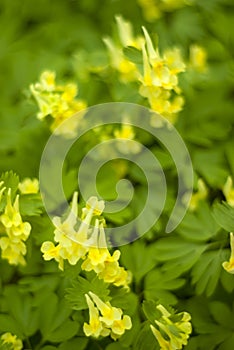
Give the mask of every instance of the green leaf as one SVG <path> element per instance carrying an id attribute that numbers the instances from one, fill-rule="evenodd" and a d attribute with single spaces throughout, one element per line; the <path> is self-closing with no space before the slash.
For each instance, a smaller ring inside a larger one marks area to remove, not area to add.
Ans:
<path id="1" fill-rule="evenodd" d="M 179 234 L 187 240 L 194 241 L 204 242 L 215 236 L 219 229 L 219 227 L 214 219 L 207 203 L 200 203 L 197 211 L 193 213 L 188 212 L 182 222 L 177 229 Z"/>
<path id="2" fill-rule="evenodd" d="M 141 329 L 134 343 L 133 348 L 135 350 L 143 350 L 147 349 L 154 350 L 159 350 L 160 348 L 157 341 L 152 332 L 150 328 L 150 323 L 148 322 L 146 322 Z"/>
<path id="3" fill-rule="evenodd" d="M 62 343 L 59 347 L 58 349 L 63 350 L 84 350 L 86 347 L 89 341 L 90 340 L 86 337 L 78 337 L 73 339 L 72 339 Z"/>
<path id="4" fill-rule="evenodd" d="M 176 278 L 175 273 L 169 273 L 158 270 L 154 270 L 149 272 L 145 278 L 144 291 L 145 298 L 148 300 L 156 300 L 164 304 L 169 304 L 173 305 L 177 303 L 177 299 L 175 295 L 170 291 L 178 289 L 184 285 L 185 280 L 181 278 Z"/>
<path id="5" fill-rule="evenodd" d="M 77 334 L 79 328 L 79 324 L 77 322 L 67 319 L 69 320 L 64 321 L 63 323 L 47 336 L 47 340 L 51 341 L 52 342 L 59 343 L 71 338 Z"/>
<path id="6" fill-rule="evenodd" d="M 112 296 L 111 301 L 111 305 L 116 307 L 120 308 L 125 311 L 125 313 L 131 316 L 135 313 L 138 305 L 138 299 L 137 295 L 131 292 L 126 292 L 126 291 L 123 287 L 122 289 L 122 293 L 117 294 L 117 296 Z"/>
<path id="7" fill-rule="evenodd" d="M 123 52 L 127 59 L 128 59 L 132 62 L 136 64 L 142 64 L 143 62 L 142 56 L 142 52 L 136 48 L 132 46 L 128 46 L 128 47 L 123 48 Z"/>
<path id="8" fill-rule="evenodd" d="M 156 259 L 160 262 L 165 262 L 162 268 L 163 271 L 168 272 L 177 276 L 178 276 L 187 271 L 198 261 L 201 255 L 206 249 L 207 245 L 203 244 L 199 244 L 192 242 L 188 242 L 183 239 L 179 237 L 171 236 L 173 237 L 168 237 L 160 239 L 153 245 L 153 249 L 155 254 Z"/>
<path id="9" fill-rule="evenodd" d="M 21 195 L 19 199 L 20 213 L 24 216 L 39 216 L 42 212 L 43 205 L 39 194 L 23 194 L 25 195 Z"/>
<path id="10" fill-rule="evenodd" d="M 4 290 L 4 294 L 8 309 L 11 316 L 15 319 L 19 326 L 22 332 L 26 336 L 30 336 L 34 334 L 38 328 L 39 324 L 39 309 L 34 307 L 33 306 L 33 297 L 29 294 L 24 293 L 20 293 L 16 285 L 8 285 Z"/>
<path id="11" fill-rule="evenodd" d="M 1 333 L 10 332 L 13 334 L 14 334 L 21 338 L 23 337 L 23 333 L 21 327 L 15 319 L 11 316 L 7 314 L 0 314 L 0 331 Z"/>
<path id="12" fill-rule="evenodd" d="M 221 325 L 228 329 L 231 329 L 231 331 L 234 327 L 232 323 L 229 321 L 232 319 L 233 315 L 228 305 L 219 301 L 214 301 L 209 304 L 209 306 L 210 312 L 216 322 Z"/>
<path id="13" fill-rule="evenodd" d="M 214 292 L 218 283 L 222 269 L 222 262 L 224 261 L 224 257 L 223 252 L 218 250 L 208 251 L 203 254 L 199 260 L 194 266 L 192 270 L 192 283 L 196 285 L 196 290 L 197 294 L 201 294 L 206 293 L 207 296 L 211 296 Z"/>
<path id="14" fill-rule="evenodd" d="M 155 325 L 155 320 L 161 318 L 161 312 L 155 307 L 159 304 L 152 300 L 147 300 L 143 301 L 142 307 L 145 315 L 149 321 L 150 321 L 152 325 Z"/>
<path id="15" fill-rule="evenodd" d="M 44 340 L 47 340 L 53 342 L 61 342 L 69 339 L 73 337 L 77 332 L 79 327 L 78 323 L 69 319 L 71 311 L 64 299 L 59 300 L 56 294 L 50 292 L 47 295 L 46 299 L 42 301 L 40 308 L 40 330 L 42 334 Z"/>
<path id="16" fill-rule="evenodd" d="M 90 291 L 96 294 L 104 301 L 110 300 L 109 299 L 108 295 L 109 295 L 108 285 L 104 282 L 98 278 L 94 278 L 91 282 L 84 278 L 78 275 L 77 279 L 72 282 L 72 287 L 67 289 L 66 299 L 68 300 L 71 306 L 74 310 L 83 310 L 88 308 L 85 297 L 85 293 L 86 294 Z"/>
<path id="17" fill-rule="evenodd" d="M 0 176 L 0 182 L 2 181 L 4 182 L 3 187 L 6 187 L 6 189 L 3 194 L 2 197 L 0 205 L 0 210 L 1 212 L 4 208 L 6 204 L 6 198 L 8 191 L 9 188 L 11 188 L 11 195 L 12 201 L 15 197 L 15 195 L 18 189 L 19 179 L 18 175 L 17 175 L 12 171 L 7 171 Z"/>
<path id="18" fill-rule="evenodd" d="M 146 246 L 145 242 L 141 240 L 138 240 L 133 243 L 120 247 L 121 253 L 121 261 L 124 266 L 132 272 L 133 276 L 138 284 L 142 278 L 151 270 L 153 269 L 156 264 L 156 255 L 152 245 Z"/>
<path id="19" fill-rule="evenodd" d="M 223 228 L 229 232 L 230 232 L 234 231 L 234 208 L 231 207 L 228 203 L 224 202 L 222 204 L 220 203 L 216 203 L 213 208 L 213 215 L 218 224 Z"/>

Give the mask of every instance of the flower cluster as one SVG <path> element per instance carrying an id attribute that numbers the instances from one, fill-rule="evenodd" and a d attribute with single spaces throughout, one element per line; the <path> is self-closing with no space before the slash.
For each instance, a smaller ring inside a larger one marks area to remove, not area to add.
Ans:
<path id="1" fill-rule="evenodd" d="M 178 85 L 178 74 L 185 71 L 185 64 L 182 59 L 180 51 L 178 48 L 171 49 L 164 52 L 163 56 L 160 55 L 158 48 L 154 48 L 152 41 L 146 29 L 143 28 L 146 44 L 142 46 L 143 62 L 143 74 L 140 78 L 141 85 L 139 90 L 140 94 L 148 99 L 151 108 L 171 121 L 174 122 L 177 114 L 182 108 L 184 103 L 184 99 L 181 95 L 181 90 Z"/>
<path id="2" fill-rule="evenodd" d="M 11 333 L 7 332 L 2 335 L 0 339 L 0 348 L 4 347 L 5 344 L 9 350 L 21 350 L 23 347 L 22 341 L 19 338 L 18 340 L 16 335 L 12 335 Z"/>
<path id="3" fill-rule="evenodd" d="M 186 312 L 177 313 L 173 312 L 169 312 L 163 305 L 159 304 L 156 308 L 161 313 L 161 317 L 157 320 L 155 320 L 156 327 L 151 325 L 150 327 L 160 346 L 160 349 L 165 350 L 173 350 L 182 349 L 183 345 L 187 345 L 188 338 L 192 331 L 192 327 L 190 322 L 191 318 L 190 314 Z"/>
<path id="4" fill-rule="evenodd" d="M 103 224 L 104 222 L 103 218 L 98 218 L 102 213 L 104 209 L 104 201 L 100 201 L 95 197 L 90 197 L 82 211 L 81 223 L 77 223 L 78 203 L 77 205 L 78 194 L 76 191 L 73 196 L 71 211 L 68 216 L 63 222 L 60 217 L 56 217 L 52 220 L 55 227 L 54 235 L 55 233 L 54 239 L 57 245 L 49 241 L 44 242 L 41 248 L 45 260 L 55 259 L 59 264 L 59 268 L 63 270 L 64 266 L 64 260 L 67 260 L 71 265 L 75 265 L 80 259 L 84 260 L 81 266 L 84 271 L 95 271 L 99 278 L 104 280 L 107 283 L 111 283 L 117 286 L 123 286 L 127 288 L 130 281 L 130 274 L 122 267 L 119 264 L 120 251 L 116 250 L 112 256 L 107 248 L 107 246 Z M 91 225 L 94 220 L 94 226 Z"/>
<path id="5" fill-rule="evenodd" d="M 142 8 L 143 14 L 143 15 L 147 21 L 152 22 L 156 20 L 162 16 L 164 12 L 169 12 L 173 11 L 190 3 L 192 1 L 186 0 L 138 0 L 138 5 Z"/>
<path id="6" fill-rule="evenodd" d="M 10 187 L 7 192 L 6 201 L 6 205 L 4 211 L 0 217 L 0 225 L 1 234 L 4 236 L 0 238 L 0 245 L 2 252 L 2 258 L 7 259 L 10 264 L 16 265 L 20 264 L 25 266 L 25 261 L 24 257 L 26 253 L 26 247 L 25 242 L 28 238 L 31 230 L 31 225 L 27 222 L 23 222 L 20 212 L 19 207 L 19 195 L 16 196 L 14 203 L 12 202 L 11 189 Z M 7 188 L 3 187 L 0 192 L 0 200 L 3 193 Z M 0 187 L 4 184 L 1 182 Z"/>
<path id="7" fill-rule="evenodd" d="M 124 334 L 126 329 L 127 330 L 131 329 L 132 325 L 131 318 L 127 315 L 123 315 L 123 311 L 119 308 L 114 307 L 108 302 L 104 302 L 95 294 L 89 291 L 89 294 L 85 294 L 85 296 L 89 310 L 89 323 L 84 323 L 83 329 L 86 336 L 92 336 L 96 338 L 101 336 L 105 337 L 110 335 L 112 339 L 116 340 Z"/>
<path id="8" fill-rule="evenodd" d="M 231 274 L 234 274 L 234 236 L 232 232 L 230 234 L 230 239 L 231 253 L 229 261 L 224 261 L 222 265 L 225 270 Z"/>
<path id="9" fill-rule="evenodd" d="M 179 49 L 175 48 L 165 51 L 163 55 L 160 54 L 158 47 L 154 47 L 153 43 L 146 29 L 143 27 L 144 36 L 134 38 L 132 28 L 130 23 L 125 21 L 120 17 L 116 17 L 120 44 L 118 48 L 110 38 L 105 38 L 104 41 L 110 53 L 112 66 L 120 73 L 120 79 L 125 82 L 134 81 L 140 83 L 139 93 L 148 100 L 151 109 L 173 122 L 176 120 L 177 113 L 182 109 L 184 102 L 179 85 L 178 75 L 185 71 L 186 66 L 183 60 Z M 127 46 L 131 46 L 138 50 L 142 56 L 143 65 L 143 69 L 138 65 L 132 62 L 125 57 L 122 49 Z"/>
<path id="10" fill-rule="evenodd" d="M 38 119 L 42 120 L 48 116 L 52 117 L 51 130 L 58 134 L 61 134 L 68 137 L 73 137 L 78 122 L 78 118 L 74 118 L 68 119 L 73 115 L 78 112 L 84 110 L 86 107 L 86 103 L 80 99 L 76 99 L 78 89 L 76 85 L 71 83 L 63 85 L 57 85 L 55 79 L 55 72 L 45 71 L 41 74 L 39 82 L 30 86 L 30 89 L 32 94 L 36 100 L 40 111 L 37 115 Z M 64 121 L 69 119 L 69 122 L 65 123 L 60 128 L 56 128 Z M 78 115 L 81 117 L 82 114 Z"/>

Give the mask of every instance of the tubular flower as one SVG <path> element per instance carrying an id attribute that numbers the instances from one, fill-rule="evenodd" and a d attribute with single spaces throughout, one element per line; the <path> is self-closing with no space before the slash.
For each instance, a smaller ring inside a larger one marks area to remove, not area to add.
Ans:
<path id="1" fill-rule="evenodd" d="M 28 239 L 31 229 L 31 225 L 27 222 L 23 222 L 22 219 L 19 208 L 19 195 L 17 195 L 13 205 L 11 198 L 11 190 L 9 187 L 7 195 L 7 203 L 5 209 L 3 213 L 0 217 L 0 223 L 2 223 L 4 236 L 0 238 L 0 246 L 2 250 L 2 258 L 7 259 L 10 264 L 18 265 L 19 264 L 25 265 L 25 261 L 24 257 L 26 254 L 26 246 L 24 242 Z"/>
<path id="2" fill-rule="evenodd" d="M 234 192 L 233 181 L 231 177 L 232 176 L 228 176 L 226 183 L 224 185 L 223 189 L 223 193 L 225 197 L 228 204 L 234 207 Z"/>
<path id="3" fill-rule="evenodd" d="M 87 294 L 85 295 L 89 310 L 90 324 L 85 323 L 83 327 L 84 333 L 88 336 L 92 336 L 97 337 L 102 336 L 104 337 L 110 335 L 112 339 L 116 340 L 122 335 L 124 334 L 126 329 L 131 329 L 132 325 L 131 318 L 127 315 L 123 315 L 123 311 L 119 308 L 114 307 L 108 302 L 104 302 L 95 294 L 89 291 L 89 295 Z"/>
<path id="4" fill-rule="evenodd" d="M 136 142 L 132 142 L 135 138 L 135 133 L 133 129 L 132 125 L 128 124 L 128 120 L 125 120 L 120 129 L 115 129 L 114 131 L 114 135 L 116 139 L 119 139 L 119 142 L 117 144 L 118 150 L 124 154 L 133 153 L 131 154 L 136 154 L 140 152 L 141 148 L 140 144 Z"/>
<path id="5" fill-rule="evenodd" d="M 170 12 L 189 4 L 192 1 L 184 0 L 138 0 L 138 4 L 142 9 L 143 15 L 146 20 L 150 22 L 153 22 L 159 18 L 166 12 Z"/>
<path id="6" fill-rule="evenodd" d="M 230 233 L 230 239 L 231 253 L 229 261 L 223 262 L 223 264 L 222 265 L 225 270 L 231 274 L 234 274 L 234 237 L 233 233 Z"/>
<path id="7" fill-rule="evenodd" d="M 21 182 L 19 183 L 18 187 L 21 193 L 23 194 L 27 194 L 38 193 L 39 191 L 39 184 L 38 179 L 34 178 L 35 179 L 26 178 Z"/>
<path id="8" fill-rule="evenodd" d="M 1 337 L 0 345 L 7 345 L 10 350 L 19 350 L 23 349 L 23 344 L 21 340 L 19 338 L 18 340 L 16 335 L 12 335 L 11 333 L 7 332 L 8 333 L 4 333 Z"/>
<path id="9" fill-rule="evenodd" d="M 86 301 L 88 305 L 89 311 L 89 324 L 85 323 L 84 324 L 83 329 L 86 336 L 92 336 L 98 338 L 103 332 L 104 328 L 100 319 L 99 318 L 99 312 L 97 308 L 95 306 L 93 302 L 90 298 L 88 294 L 85 294 Z"/>
<path id="10" fill-rule="evenodd" d="M 190 64 L 193 69 L 199 72 L 205 72 L 207 69 L 207 53 L 205 49 L 198 45 L 194 45 L 196 44 L 190 46 Z"/>
<path id="11" fill-rule="evenodd" d="M 136 81 L 139 77 L 139 73 L 137 68 L 135 64 L 126 59 L 122 51 L 122 47 L 131 46 L 140 49 L 143 38 L 139 37 L 135 38 L 133 35 L 133 31 L 132 26 L 130 22 L 124 20 L 121 16 L 116 16 L 117 27 L 118 31 L 119 39 L 120 42 L 119 45 L 115 44 L 109 37 L 103 39 L 104 42 L 109 52 L 110 58 L 111 63 L 112 67 L 118 71 L 120 75 L 120 79 L 124 82 Z"/>
<path id="12" fill-rule="evenodd" d="M 190 314 L 186 312 L 176 313 L 172 313 L 167 310 L 164 306 L 160 304 L 156 307 L 160 311 L 161 315 L 160 319 L 155 320 L 156 327 L 151 325 L 150 327 L 162 350 L 173 350 L 182 349 L 183 345 L 187 345 L 187 343 L 189 336 L 192 331 L 192 327 L 190 322 L 191 318 Z"/>
<path id="13" fill-rule="evenodd" d="M 61 134 L 67 137 L 73 137 L 79 121 L 78 118 L 74 118 L 68 119 L 73 115 L 78 112 L 86 108 L 86 103 L 81 100 L 75 98 L 78 92 L 77 86 L 75 84 L 57 85 L 55 79 L 55 72 L 45 71 L 41 74 L 39 82 L 30 86 L 30 90 L 36 101 L 40 110 L 37 116 L 40 120 L 44 119 L 48 116 L 51 116 L 53 120 L 51 126 L 51 130 L 58 134 Z M 57 129 L 56 128 L 64 121 L 69 119 L 69 124 L 68 122 L 64 125 Z M 81 113 L 79 117 L 82 117 Z"/>
<path id="14" fill-rule="evenodd" d="M 205 184 L 203 180 L 200 178 L 197 183 L 197 192 L 192 195 L 191 200 L 189 205 L 189 209 L 192 211 L 193 211 L 197 208 L 200 201 L 205 199 L 207 196 L 208 192 Z"/>

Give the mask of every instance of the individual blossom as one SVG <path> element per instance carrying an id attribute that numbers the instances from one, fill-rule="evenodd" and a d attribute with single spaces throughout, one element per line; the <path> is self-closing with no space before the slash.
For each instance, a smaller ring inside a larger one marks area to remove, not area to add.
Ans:
<path id="1" fill-rule="evenodd" d="M 155 326 L 151 325 L 151 329 L 160 346 L 160 349 L 165 350 L 173 350 L 182 349 L 183 345 L 187 345 L 188 339 L 192 331 L 191 321 L 190 323 L 191 318 L 190 314 L 186 312 L 176 313 L 174 311 L 170 312 L 162 305 L 160 304 L 155 308 L 161 313 L 161 317 L 155 320 Z"/>
<path id="2" fill-rule="evenodd" d="M 135 133 L 131 124 L 129 124 L 127 119 L 125 119 L 123 123 L 119 129 L 115 129 L 114 131 L 114 135 L 117 140 L 118 140 L 117 146 L 118 150 L 124 154 L 128 154 L 130 153 L 135 154 L 139 153 L 141 149 L 141 145 L 139 143 L 135 142 L 134 143 L 135 137 Z"/>
<path id="3" fill-rule="evenodd" d="M 78 89 L 76 85 L 72 83 L 61 85 L 56 84 L 56 77 L 54 72 L 44 71 L 41 75 L 38 83 L 30 85 L 31 92 L 37 103 L 39 108 L 39 111 L 37 115 L 38 119 L 42 120 L 50 116 L 52 118 L 51 129 L 56 134 L 61 134 L 67 137 L 74 137 L 76 134 L 76 129 L 79 123 L 80 119 L 83 115 L 83 113 L 79 113 L 78 117 L 70 118 L 75 114 L 85 109 L 87 104 L 81 100 L 76 98 L 78 93 Z M 66 123 L 62 122 L 66 121 Z"/>
<path id="4" fill-rule="evenodd" d="M 95 306 L 93 302 L 90 298 L 88 294 L 85 294 L 86 301 L 89 309 L 89 323 L 84 322 L 83 328 L 85 335 L 89 337 L 90 336 L 97 338 L 102 335 L 105 336 L 109 335 L 109 330 L 105 331 L 105 326 L 104 328 L 103 324 L 100 319 L 99 311 Z"/>
<path id="5" fill-rule="evenodd" d="M 224 261 L 222 265 L 225 270 L 231 274 L 234 274 L 234 236 L 232 232 L 230 234 L 230 238 L 231 254 L 229 260 L 230 261 Z"/>
<path id="6" fill-rule="evenodd" d="M 39 183 L 38 179 L 34 178 L 35 179 L 26 178 L 21 182 L 19 183 L 18 187 L 21 193 L 24 194 L 35 194 L 39 192 Z"/>
<path id="7" fill-rule="evenodd" d="M 117 27 L 119 36 L 119 44 L 116 44 L 111 38 L 107 37 L 103 39 L 104 42 L 108 49 L 110 58 L 111 66 L 119 72 L 120 76 L 120 80 L 126 83 L 133 81 L 137 81 L 139 76 L 139 72 L 135 64 L 131 62 L 124 56 L 123 51 L 123 47 L 132 46 L 139 49 L 141 45 L 143 38 L 141 37 L 134 37 L 133 32 L 132 26 L 129 22 L 124 20 L 121 16 L 116 16 Z"/>
<path id="8" fill-rule="evenodd" d="M 7 345 L 7 349 L 12 350 L 19 350 L 23 349 L 23 344 L 21 340 L 16 337 L 18 336 L 14 335 L 13 335 L 9 332 L 2 334 L 0 342 L 0 348 L 2 344 L 3 345 Z"/>
<path id="9" fill-rule="evenodd" d="M 31 230 L 31 225 L 27 222 L 23 222 L 20 212 L 19 207 L 19 195 L 16 196 L 14 203 L 12 203 L 11 193 L 11 189 L 9 187 L 7 194 L 7 202 L 4 211 L 0 217 L 1 231 L 3 235 L 0 239 L 0 245 L 2 252 L 2 258 L 7 259 L 10 264 L 18 265 L 19 264 L 25 265 L 25 261 L 24 257 L 26 254 L 26 247 L 25 242 L 28 238 Z"/>
<path id="10" fill-rule="evenodd" d="M 223 187 L 223 193 L 225 197 L 228 204 L 234 207 L 234 190 L 233 181 L 231 177 L 232 176 L 228 176 L 226 182 Z"/>
<path id="11" fill-rule="evenodd" d="M 162 16 L 163 16 L 164 13 L 169 12 L 175 11 L 175 10 L 192 3 L 192 1 L 186 0 L 138 0 L 138 3 L 142 10 L 144 18 L 149 22 L 153 22 Z"/>
<path id="12" fill-rule="evenodd" d="M 205 72 L 207 69 L 207 54 L 206 50 L 202 47 L 198 45 L 195 44 L 190 46 L 190 67 L 199 72 Z"/>
<path id="13" fill-rule="evenodd" d="M 123 311 L 119 308 L 113 307 L 110 302 L 103 302 L 95 293 L 89 292 L 89 296 L 88 294 L 85 295 L 89 310 L 89 324 L 84 323 L 83 329 L 86 336 L 92 336 L 97 337 L 101 336 L 105 337 L 110 335 L 112 339 L 116 340 L 124 334 L 126 330 L 131 329 L 132 325 L 131 318 L 127 315 L 123 315 Z"/>
<path id="14" fill-rule="evenodd" d="M 193 192 L 189 205 L 189 209 L 192 211 L 196 210 L 198 206 L 200 201 L 206 199 L 208 194 L 207 188 L 204 182 L 200 177 L 197 182 L 197 190 L 194 194 Z"/>

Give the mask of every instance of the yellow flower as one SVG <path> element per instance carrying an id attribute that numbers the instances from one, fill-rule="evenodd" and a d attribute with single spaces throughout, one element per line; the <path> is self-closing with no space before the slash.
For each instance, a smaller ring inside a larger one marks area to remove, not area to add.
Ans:
<path id="1" fill-rule="evenodd" d="M 86 301 L 88 305 L 89 311 L 89 324 L 85 322 L 83 328 L 84 332 L 86 336 L 92 336 L 96 338 L 98 338 L 103 332 L 103 328 L 104 328 L 101 321 L 100 320 L 99 316 L 99 312 L 97 308 L 95 307 L 93 302 L 90 298 L 88 294 L 85 294 Z"/>
<path id="2" fill-rule="evenodd" d="M 86 207 L 85 209 L 84 207 L 82 211 L 84 216 L 88 214 L 88 211 L 93 210 L 92 213 L 92 215 L 96 216 L 100 216 L 102 213 L 105 207 L 105 204 L 103 200 L 98 201 L 98 198 L 93 196 L 91 197 L 90 197 L 86 203 Z"/>
<path id="3" fill-rule="evenodd" d="M 39 189 L 39 184 L 38 179 L 34 178 L 35 179 L 26 178 L 21 182 L 19 183 L 18 187 L 21 193 L 23 194 L 38 193 Z"/>
<path id="4" fill-rule="evenodd" d="M 207 197 L 208 193 L 206 186 L 204 182 L 200 177 L 197 182 L 197 192 L 193 194 L 190 201 L 189 208 L 192 212 L 193 211 L 197 208 L 200 201 L 205 199 Z"/>
<path id="5" fill-rule="evenodd" d="M 226 183 L 224 184 L 223 191 L 225 197 L 228 204 L 234 207 L 234 191 L 233 182 L 231 176 L 228 176 Z"/>
<path id="6" fill-rule="evenodd" d="M 21 216 L 19 210 L 19 198 L 18 194 L 17 196 L 13 205 L 12 206 L 11 197 L 11 189 L 9 188 L 7 195 L 7 203 L 4 212 L 0 217 L 0 220 L 2 223 L 6 228 L 10 228 L 13 226 L 18 226 L 20 225 L 22 221 Z"/>
<path id="7" fill-rule="evenodd" d="M 114 307 L 113 308 L 109 302 L 104 303 L 97 295 L 91 292 L 89 292 L 89 296 L 90 295 L 97 306 L 98 310 L 101 312 L 102 316 L 101 318 L 100 316 L 100 320 L 108 327 L 112 326 L 113 322 L 117 320 L 121 320 L 122 314 L 122 310 L 118 308 Z"/>
<path id="8" fill-rule="evenodd" d="M 190 322 L 191 318 L 190 314 L 186 312 L 177 313 L 172 313 L 167 310 L 164 306 L 160 304 L 156 308 L 161 312 L 161 317 L 157 320 L 155 320 L 156 327 L 150 325 L 152 332 L 160 345 L 160 349 L 165 350 L 173 350 L 182 349 L 183 345 L 187 345 L 187 343 L 189 336 L 192 331 L 192 327 Z M 176 315 L 176 321 L 174 320 Z"/>
<path id="9" fill-rule="evenodd" d="M 19 239 L 13 238 L 15 239 L 11 239 L 8 237 L 1 237 L 0 240 L 0 247 L 2 251 L 2 258 L 8 260 L 9 264 L 15 265 L 22 264 L 20 265 L 25 265 L 26 263 L 24 257 L 23 257 L 26 253 L 26 246 L 24 242 L 23 242 Z"/>
<path id="10" fill-rule="evenodd" d="M 143 42 L 143 38 L 140 36 L 135 38 L 133 34 L 133 29 L 131 23 L 127 21 L 125 21 L 123 17 L 119 15 L 115 17 L 117 23 L 117 27 L 120 41 L 123 47 L 131 46 L 136 48 L 139 49 L 140 49 Z"/>
<path id="11" fill-rule="evenodd" d="M 1 342 L 3 345 L 8 344 L 6 345 L 10 345 L 10 349 L 13 350 L 21 350 L 23 348 L 23 344 L 21 340 L 19 338 L 18 340 L 16 335 L 12 335 L 11 333 L 7 332 L 8 333 L 4 333 L 1 337 Z"/>
<path id="12" fill-rule="evenodd" d="M 192 68 L 198 71 L 203 72 L 207 70 L 207 53 L 205 49 L 198 45 L 191 45 L 190 50 L 190 63 Z"/>
<path id="13" fill-rule="evenodd" d="M 139 79 L 141 85 L 139 89 L 140 94 L 148 99 L 151 108 L 172 122 L 176 121 L 176 115 L 182 108 L 184 100 L 181 96 L 175 96 L 180 95 L 181 91 L 178 85 L 178 74 L 185 71 L 185 65 L 182 59 L 181 54 L 178 48 L 175 48 L 171 50 L 167 50 L 161 58 L 158 48 L 154 48 L 152 41 L 146 29 L 143 26 L 143 30 L 145 38 L 145 43 L 142 47 L 143 67 L 143 74 Z"/>
<path id="14" fill-rule="evenodd" d="M 75 99 L 78 91 L 77 85 L 69 83 L 64 85 L 57 85 L 55 79 L 55 73 L 53 72 L 46 71 L 41 74 L 39 82 L 30 86 L 30 90 L 38 105 L 39 109 L 37 116 L 40 120 L 44 119 L 50 115 L 53 119 L 51 126 L 51 130 L 56 132 L 54 134 L 62 135 L 69 138 L 76 135 L 76 129 L 79 123 L 80 118 L 83 116 L 83 112 L 79 114 L 79 118 L 69 118 L 76 113 L 81 111 L 86 108 L 86 104 L 83 100 Z M 64 120 L 68 120 L 67 123 L 62 124 Z M 61 127 L 57 127 L 61 125 Z"/>
<path id="15" fill-rule="evenodd" d="M 124 122 L 121 126 L 121 129 L 115 129 L 114 131 L 114 135 L 116 139 L 119 139 L 119 142 L 117 144 L 118 149 L 123 153 L 126 154 L 131 153 L 135 154 L 139 152 L 141 150 L 141 146 L 140 144 L 135 142 L 130 141 L 135 139 L 135 133 L 132 126 L 129 124 L 127 118 L 125 118 Z"/>
<path id="16" fill-rule="evenodd" d="M 132 328 L 132 324 L 130 316 L 124 314 L 123 319 L 119 320 L 115 320 L 113 323 L 112 327 L 111 336 L 112 339 L 116 340 L 121 336 L 124 334 L 126 329 L 128 330 Z"/>
<path id="17" fill-rule="evenodd" d="M 187 0 L 138 0 L 138 3 L 142 9 L 143 15 L 146 20 L 150 22 L 153 22 L 159 18 L 166 12 L 174 11 L 175 10 L 191 3 L 191 1 Z"/>
<path id="18" fill-rule="evenodd" d="M 223 262 L 223 264 L 222 265 L 225 270 L 231 274 L 234 274 L 234 237 L 233 233 L 230 233 L 230 239 L 231 253 L 229 261 Z"/>
<path id="19" fill-rule="evenodd" d="M 84 323 L 83 329 L 86 336 L 95 336 L 93 337 L 105 336 L 103 337 L 110 335 L 112 339 L 116 340 L 122 335 L 124 334 L 126 329 L 130 329 L 132 326 L 131 318 L 127 315 L 123 315 L 123 311 L 119 308 L 114 307 L 108 302 L 104 302 L 95 294 L 90 291 L 89 295 L 85 295 L 86 299 L 89 309 L 89 324 Z"/>
<path id="20" fill-rule="evenodd" d="M 19 209 L 19 195 L 17 195 L 15 199 L 14 204 L 12 204 L 11 194 L 11 190 L 9 187 L 7 195 L 7 203 L 3 213 L 0 217 L 0 222 L 2 223 L 5 236 L 0 238 L 0 245 L 2 252 L 2 258 L 7 259 L 10 264 L 18 265 L 19 264 L 25 265 L 25 260 L 23 256 L 26 254 L 26 246 L 24 241 L 26 241 L 30 233 L 31 229 L 31 225 L 27 222 L 23 222 Z"/>

